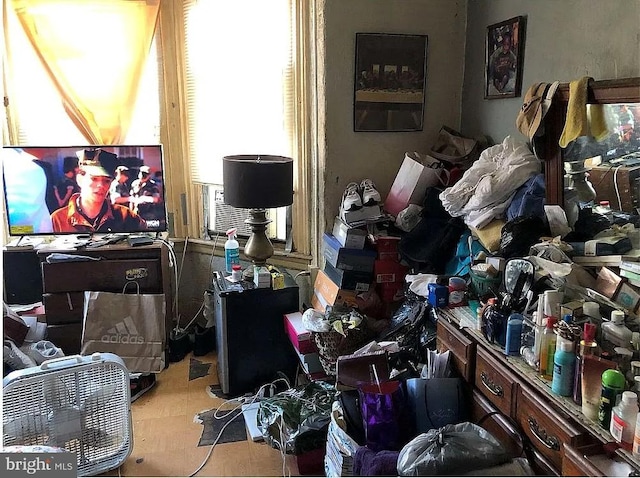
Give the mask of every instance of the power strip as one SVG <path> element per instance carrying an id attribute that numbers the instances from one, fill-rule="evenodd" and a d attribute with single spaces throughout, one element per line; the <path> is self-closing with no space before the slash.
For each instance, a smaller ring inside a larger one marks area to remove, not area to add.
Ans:
<path id="1" fill-rule="evenodd" d="M 252 441 L 256 442 L 264 440 L 264 438 L 258 426 L 257 421 L 257 414 L 259 406 L 259 402 L 255 402 L 250 404 L 243 404 L 241 408 L 245 421 L 247 431 L 251 437 Z"/>

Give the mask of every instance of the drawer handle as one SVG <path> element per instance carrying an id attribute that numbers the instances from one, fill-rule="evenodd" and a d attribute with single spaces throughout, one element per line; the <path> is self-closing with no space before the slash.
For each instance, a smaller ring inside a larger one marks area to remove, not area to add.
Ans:
<path id="1" fill-rule="evenodd" d="M 481 372 L 480 377 L 483 384 L 493 395 L 500 397 L 504 396 L 503 388 L 500 386 L 493 383 L 489 378 L 485 372 Z"/>
<path id="2" fill-rule="evenodd" d="M 533 418 L 529 416 L 528 421 L 529 427 L 534 436 L 548 448 L 557 451 L 561 450 L 560 449 L 559 443 L 556 437 L 547 435 L 546 431 L 538 426 L 537 421 Z"/>

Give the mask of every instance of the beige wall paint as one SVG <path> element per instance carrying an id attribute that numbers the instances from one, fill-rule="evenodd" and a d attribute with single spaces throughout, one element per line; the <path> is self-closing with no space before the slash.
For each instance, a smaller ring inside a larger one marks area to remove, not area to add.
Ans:
<path id="1" fill-rule="evenodd" d="M 526 91 L 532 83 L 542 81 L 551 82 L 557 80 L 565 83 L 587 75 L 598 80 L 640 76 L 640 1 L 636 0 L 536 0 L 473 0 L 468 2 L 464 88 L 462 103 L 462 133 L 474 136 L 480 134 L 488 135 L 496 142 L 500 142 L 509 134 L 525 139 L 517 130 L 515 121 Z M 488 100 L 483 99 L 486 27 L 516 16 L 525 16 L 527 21 L 523 72 L 522 96 L 515 98 Z"/>
<path id="2" fill-rule="evenodd" d="M 324 41 L 322 60 L 320 66 L 324 91 L 321 97 L 321 132 L 324 126 L 324 145 L 320 148 L 321 162 L 325 167 L 318 178 L 323 189 L 320 194 L 324 201 L 324 224 L 319 225 L 321 230 L 330 229 L 337 214 L 344 188 L 349 182 L 372 178 L 384 198 L 388 192 L 403 159 L 405 151 L 426 152 L 433 143 L 441 126 L 445 124 L 459 129 L 464 57 L 466 10 L 466 0 L 325 0 L 321 19 Z M 427 81 L 425 106 L 424 129 L 419 132 L 353 132 L 353 109 L 355 54 L 355 36 L 356 32 L 424 34 L 428 35 Z"/>

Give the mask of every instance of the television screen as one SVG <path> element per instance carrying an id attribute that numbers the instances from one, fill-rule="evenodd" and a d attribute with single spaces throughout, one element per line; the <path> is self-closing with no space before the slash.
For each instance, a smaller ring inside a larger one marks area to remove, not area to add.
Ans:
<path id="1" fill-rule="evenodd" d="M 74 234 L 154 233 L 167 231 L 167 212 L 163 176 L 163 151 L 161 145 L 94 145 L 90 146 L 33 146 L 4 146 L 2 160 L 5 201 L 10 236 Z"/>

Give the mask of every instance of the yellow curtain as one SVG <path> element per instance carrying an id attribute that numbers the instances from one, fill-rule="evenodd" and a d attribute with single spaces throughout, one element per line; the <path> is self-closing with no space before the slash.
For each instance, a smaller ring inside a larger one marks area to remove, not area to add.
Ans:
<path id="1" fill-rule="evenodd" d="M 154 36 L 158 15 L 160 0 L 13 0 L 13 7 L 31 43 L 60 94 L 67 114 L 91 144 L 121 144 L 130 124 L 142 70 Z"/>

